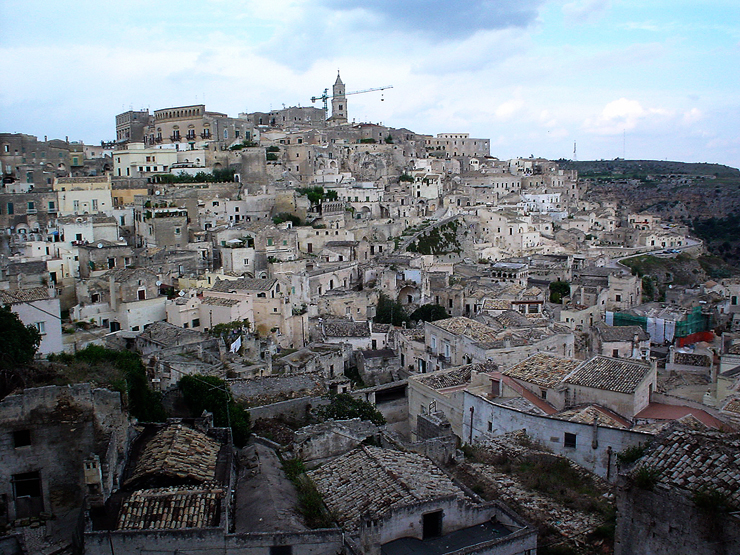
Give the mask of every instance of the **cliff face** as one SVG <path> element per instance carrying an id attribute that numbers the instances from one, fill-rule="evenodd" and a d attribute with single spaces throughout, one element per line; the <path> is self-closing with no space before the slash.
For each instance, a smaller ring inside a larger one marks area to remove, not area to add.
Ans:
<path id="1" fill-rule="evenodd" d="M 611 161 L 562 162 L 563 169 L 578 169 L 580 180 L 586 184 L 590 198 L 617 201 L 628 205 L 635 211 L 649 210 L 674 221 L 690 221 L 715 217 L 725 217 L 740 208 L 740 170 L 715 164 L 699 164 L 675 162 L 615 160 Z"/>

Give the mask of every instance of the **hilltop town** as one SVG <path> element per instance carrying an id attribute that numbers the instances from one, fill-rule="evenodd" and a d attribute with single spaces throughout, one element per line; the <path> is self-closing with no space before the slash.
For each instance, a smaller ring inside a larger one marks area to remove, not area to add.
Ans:
<path id="1" fill-rule="evenodd" d="M 685 178 L 669 167 L 671 183 L 687 186 L 675 204 L 664 188 L 658 210 L 642 177 L 604 178 L 602 167 L 584 179 L 572 161 L 494 157 L 490 140 L 455 131 L 426 135 L 407 129 L 354 121 L 351 96 L 339 74 L 322 107 L 292 107 L 233 116 L 205 109 L 205 104 L 126 112 L 115 116 L 115 140 L 98 145 L 0 132 L 0 292 L 4 342 L 0 405 L 0 552 L 10 554 L 226 553 L 230 555 L 460 553 L 520 554 L 549 553 L 733 553 L 740 550 L 740 280 L 712 257 L 691 227 L 692 184 L 726 178 L 713 174 Z M 727 205 L 719 192 L 702 209 L 705 218 Z M 33 348 L 21 352 L 27 334 Z"/>

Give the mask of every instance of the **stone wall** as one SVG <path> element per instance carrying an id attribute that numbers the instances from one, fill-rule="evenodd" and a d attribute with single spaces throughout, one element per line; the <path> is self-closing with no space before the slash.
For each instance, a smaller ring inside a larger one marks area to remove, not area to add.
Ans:
<path id="1" fill-rule="evenodd" d="M 483 398 L 465 391 L 464 398 L 463 441 L 467 443 L 484 441 L 488 438 L 523 429 L 535 441 L 540 443 L 556 454 L 564 456 L 581 466 L 610 481 L 616 480 L 616 454 L 629 447 L 649 442 L 652 438 L 650 434 L 615 428 L 610 428 L 536 415 L 495 404 Z M 575 447 L 565 446 L 565 433 L 574 435 Z M 472 434 L 471 431 L 471 408 L 472 410 Z"/>
<path id="2" fill-rule="evenodd" d="M 654 492 L 638 488 L 620 477 L 620 487 L 617 493 L 617 522 L 615 538 L 615 555 L 673 555 L 681 553 L 696 555 L 728 555 L 740 553 L 740 520 L 738 516 L 696 507 L 686 492 L 657 487 Z"/>
<path id="3" fill-rule="evenodd" d="M 89 532 L 85 534 L 85 555 L 109 555 L 113 553 L 145 553 L 149 552 L 190 553 L 217 553 L 225 555 L 265 555 L 269 553 L 272 546 L 292 546 L 292 555 L 322 555 L 342 552 L 343 536 L 340 529 L 327 529 L 288 533 L 265 533 L 225 534 L 219 527 L 195 530 L 116 531 L 110 532 Z"/>

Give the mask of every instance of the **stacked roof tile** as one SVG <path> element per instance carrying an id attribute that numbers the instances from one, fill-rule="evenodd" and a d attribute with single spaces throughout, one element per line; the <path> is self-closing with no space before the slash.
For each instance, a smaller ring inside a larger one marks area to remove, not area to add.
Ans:
<path id="1" fill-rule="evenodd" d="M 214 484 L 205 484 L 201 486 L 156 488 L 135 491 L 123 504 L 119 515 L 117 529 L 122 530 L 182 529 L 191 528 L 204 528 L 218 525 L 221 501 L 224 495 L 224 489 Z"/>
<path id="2" fill-rule="evenodd" d="M 580 386 L 629 394 L 634 393 L 640 384 L 651 371 L 650 364 L 624 359 L 618 359 L 600 356 L 596 356 L 582 364 L 572 372 L 564 381 L 569 384 Z"/>
<path id="3" fill-rule="evenodd" d="M 675 429 L 651 448 L 649 452 L 639 461 L 637 468 L 650 468 L 659 471 L 659 483 L 695 492 L 704 490 L 717 492 L 725 496 L 733 507 L 740 508 L 740 434 L 730 434 L 719 432 L 703 432 L 686 429 Z"/>
<path id="4" fill-rule="evenodd" d="M 49 290 L 45 287 L 36 287 L 38 288 L 25 289 L 13 291 L 0 290 L 0 304 L 14 304 L 30 302 L 49 299 Z"/>
<path id="5" fill-rule="evenodd" d="M 341 524 L 351 531 L 357 531 L 361 516 L 378 517 L 390 509 L 449 495 L 464 496 L 463 492 L 438 468 L 429 459 L 417 454 L 368 446 L 362 446 L 308 473 L 322 495 L 326 504 Z"/>
<path id="6" fill-rule="evenodd" d="M 531 356 L 507 370 L 503 372 L 507 376 L 543 387 L 549 388 L 553 388 L 559 385 L 582 361 L 544 353 L 538 353 Z"/>
<path id="7" fill-rule="evenodd" d="M 218 454 L 221 446 L 218 442 L 203 433 L 179 424 L 166 427 L 160 431 L 147 443 L 139 457 L 133 473 L 128 483 L 146 476 L 151 476 L 205 482 L 214 480 Z"/>

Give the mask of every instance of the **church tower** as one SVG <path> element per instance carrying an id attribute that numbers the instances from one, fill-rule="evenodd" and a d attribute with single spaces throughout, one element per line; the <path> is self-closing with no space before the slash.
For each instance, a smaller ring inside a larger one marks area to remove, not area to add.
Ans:
<path id="1" fill-rule="evenodd" d="M 332 114 L 331 119 L 334 124 L 343 124 L 348 122 L 347 114 L 347 103 L 345 93 L 345 86 L 338 72 L 337 78 L 333 86 L 332 109 Z"/>

